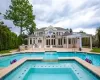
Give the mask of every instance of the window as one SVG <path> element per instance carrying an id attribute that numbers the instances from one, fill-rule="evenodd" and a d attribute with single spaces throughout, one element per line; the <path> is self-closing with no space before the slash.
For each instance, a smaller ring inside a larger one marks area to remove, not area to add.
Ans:
<path id="1" fill-rule="evenodd" d="M 50 38 L 50 36 L 46 36 L 46 38 Z"/>
<path id="2" fill-rule="evenodd" d="M 48 38 L 46 41 L 46 45 L 48 45 Z"/>
<path id="3" fill-rule="evenodd" d="M 60 36 L 60 31 L 59 34 Z"/>
<path id="4" fill-rule="evenodd" d="M 49 46 L 50 44 L 50 38 L 49 40 Z"/>
<path id="5" fill-rule="evenodd" d="M 34 43 L 35 45 L 35 41 L 34 39 Z"/>
<path id="6" fill-rule="evenodd" d="M 61 41 L 60 45 L 62 45 L 62 38 L 60 39 Z"/>
<path id="7" fill-rule="evenodd" d="M 37 31 L 37 35 L 38 37 L 38 33 Z"/>
<path id="8" fill-rule="evenodd" d="M 55 35 L 52 35 L 52 38 L 55 38 Z"/>
<path id="9" fill-rule="evenodd" d="M 54 46 L 55 44 L 55 38 L 54 40 Z"/>
<path id="10" fill-rule="evenodd" d="M 67 40 L 70 42 L 67 43 L 71 44 L 71 39 Z"/>
<path id="11" fill-rule="evenodd" d="M 30 44 L 32 44 L 32 39 L 30 37 Z"/>
<path id="12" fill-rule="evenodd" d="M 42 36 L 43 34 L 43 32 L 39 32 L 39 36 Z"/>
<path id="13" fill-rule="evenodd" d="M 56 32 L 57 37 L 58 36 L 58 32 Z"/>
<path id="14" fill-rule="evenodd" d="M 60 39 L 58 39 L 58 45 L 60 45 Z"/>
<path id="15" fill-rule="evenodd" d="M 51 45 L 53 45 L 53 38 L 52 40 L 51 43 L 52 41 Z"/>
<path id="16" fill-rule="evenodd" d="M 38 43 L 42 43 L 42 40 L 38 40 Z"/>
<path id="17" fill-rule="evenodd" d="M 66 38 L 64 36 L 64 44 L 66 44 Z"/>

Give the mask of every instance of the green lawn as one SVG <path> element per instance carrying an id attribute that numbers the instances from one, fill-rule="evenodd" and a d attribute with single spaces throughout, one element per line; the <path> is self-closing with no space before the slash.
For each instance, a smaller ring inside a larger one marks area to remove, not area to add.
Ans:
<path id="1" fill-rule="evenodd" d="M 10 51 L 15 50 L 17 49 L 10 49 L 8 50 L 4 50 L 0 51 L 0 54 L 4 54 L 11 53 Z"/>
<path id="2" fill-rule="evenodd" d="M 1 52 L 0 50 L 0 54 L 10 53 L 10 50 L 2 50 Z"/>
<path id="3" fill-rule="evenodd" d="M 100 48 L 93 48 L 91 51 L 91 52 L 95 52 L 100 53 Z"/>

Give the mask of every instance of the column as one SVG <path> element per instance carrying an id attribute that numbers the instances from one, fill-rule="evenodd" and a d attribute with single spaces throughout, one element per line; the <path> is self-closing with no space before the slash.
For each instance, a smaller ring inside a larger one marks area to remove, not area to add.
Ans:
<path id="1" fill-rule="evenodd" d="M 42 43 L 44 48 L 45 46 L 45 41 L 44 40 L 47 40 L 45 39 L 44 38 L 46 37 L 43 36 L 43 39 Z"/>
<path id="2" fill-rule="evenodd" d="M 71 38 L 71 49 L 73 46 L 72 39 L 74 38 Z"/>
<path id="3" fill-rule="evenodd" d="M 30 38 L 28 38 L 28 45 L 30 45 Z"/>
<path id="4" fill-rule="evenodd" d="M 37 47 L 38 45 L 38 39 L 39 38 L 35 37 L 35 43 Z"/>
<path id="5" fill-rule="evenodd" d="M 80 37 L 80 48 L 82 48 L 82 37 Z"/>
<path id="6" fill-rule="evenodd" d="M 90 38 L 90 47 L 92 50 L 92 35 Z"/>
<path id="7" fill-rule="evenodd" d="M 68 36 L 67 38 L 67 49 L 69 44 L 68 41 Z"/>
<path id="8" fill-rule="evenodd" d="M 51 36 L 52 38 L 51 34 L 49 40 L 50 38 L 50 47 L 51 45 L 51 39 L 52 41 Z"/>
<path id="9" fill-rule="evenodd" d="M 75 38 L 75 46 L 77 49 L 77 38 Z"/>
<path id="10" fill-rule="evenodd" d="M 55 43 L 56 41 L 56 48 L 58 45 L 58 39 L 56 37 L 55 41 L 56 39 Z"/>

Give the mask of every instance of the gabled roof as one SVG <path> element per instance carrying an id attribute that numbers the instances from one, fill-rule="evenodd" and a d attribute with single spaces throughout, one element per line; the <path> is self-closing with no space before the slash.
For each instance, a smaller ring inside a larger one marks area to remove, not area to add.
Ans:
<path id="1" fill-rule="evenodd" d="M 63 36 L 73 35 L 71 34 L 73 33 L 71 33 L 67 31 L 66 31 Z"/>
<path id="2" fill-rule="evenodd" d="M 85 37 L 89 37 L 93 35 L 81 33 L 75 33 L 77 34 L 68 35 L 69 38 L 75 38 L 80 37 L 84 38 Z"/>
<path id="3" fill-rule="evenodd" d="M 36 30 L 37 31 L 43 31 L 47 28 L 49 27 L 44 27 Z M 66 29 L 59 27 L 53 27 L 56 28 L 58 30 L 66 30 Z"/>
<path id="4" fill-rule="evenodd" d="M 66 30 L 66 29 L 59 27 L 54 27 L 58 30 Z"/>
<path id="5" fill-rule="evenodd" d="M 42 27 L 44 28 L 36 29 L 36 31 L 44 31 L 46 27 Z"/>

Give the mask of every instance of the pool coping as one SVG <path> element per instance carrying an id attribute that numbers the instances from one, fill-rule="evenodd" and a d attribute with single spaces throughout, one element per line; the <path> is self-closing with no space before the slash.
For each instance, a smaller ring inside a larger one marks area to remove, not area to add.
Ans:
<path id="1" fill-rule="evenodd" d="M 20 54 L 30 53 L 34 53 L 32 54 L 37 53 L 41 53 L 37 51 L 32 51 L 34 52 L 30 51 L 28 52 L 24 51 L 26 52 L 22 51 L 24 52 L 15 52 L 7 54 L 0 54 L 0 57 L 12 55 L 22 53 Z M 58 52 L 81 52 L 85 54 L 93 54 L 100 55 L 100 54 L 95 52 L 91 52 L 79 51 L 55 51 Z M 47 52 L 45 51 L 40 51 L 43 52 Z"/>
<path id="2" fill-rule="evenodd" d="M 0 79 L 3 79 L 1 78 L 5 76 L 16 68 L 25 62 L 25 61 L 30 60 L 43 60 L 43 57 L 27 58 L 28 57 L 24 58 L 23 58 L 18 61 L 15 63 L 5 68 L 0 70 Z M 100 69 L 93 65 L 88 63 L 85 61 L 77 57 L 59 57 L 58 60 L 74 60 L 78 62 L 86 68 L 93 72 L 95 74 L 99 77 L 100 77 Z"/>

